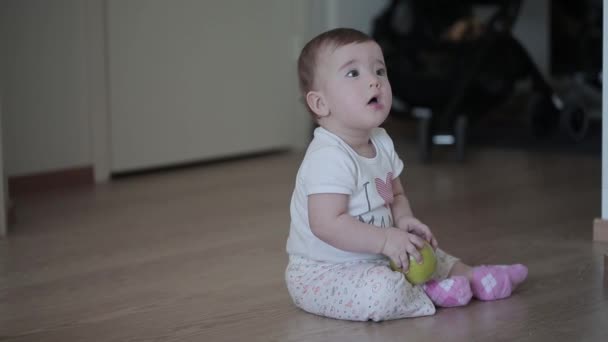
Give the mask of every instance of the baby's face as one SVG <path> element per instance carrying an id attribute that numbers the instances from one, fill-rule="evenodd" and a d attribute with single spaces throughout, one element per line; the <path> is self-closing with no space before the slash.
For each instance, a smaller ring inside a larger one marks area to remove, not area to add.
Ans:
<path id="1" fill-rule="evenodd" d="M 340 47 L 336 49 L 328 48 L 321 52 L 319 56 L 320 66 L 317 73 L 318 85 L 330 110 L 330 115 L 325 118 L 332 121 L 332 125 L 338 125 L 343 128 L 358 130 L 369 130 L 382 124 L 388 115 L 392 104 L 392 92 L 389 82 L 382 52 L 377 43 L 371 42 L 351 44 Z"/>

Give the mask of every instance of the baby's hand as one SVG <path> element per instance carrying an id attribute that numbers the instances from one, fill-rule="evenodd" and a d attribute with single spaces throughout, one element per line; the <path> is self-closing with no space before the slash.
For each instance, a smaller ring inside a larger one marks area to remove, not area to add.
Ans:
<path id="1" fill-rule="evenodd" d="M 438 243 L 431 231 L 429 227 L 421 222 L 417 219 L 413 217 L 403 217 L 398 220 L 397 224 L 397 228 L 403 229 L 410 233 L 414 234 L 426 240 L 435 250 L 438 246 Z"/>
<path id="2" fill-rule="evenodd" d="M 419 251 L 424 245 L 424 240 L 415 234 L 410 233 L 403 229 L 391 228 L 387 228 L 385 233 L 386 235 L 386 239 L 383 247 L 381 253 L 390 258 L 394 262 L 397 267 L 402 269 L 406 274 L 409 269 L 409 255 L 413 256 L 417 262 L 421 262 L 422 258 Z"/>

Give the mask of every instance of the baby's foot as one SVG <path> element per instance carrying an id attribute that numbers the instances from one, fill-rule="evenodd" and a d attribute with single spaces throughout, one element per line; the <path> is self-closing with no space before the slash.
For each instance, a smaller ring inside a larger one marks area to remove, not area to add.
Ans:
<path id="1" fill-rule="evenodd" d="M 440 281 L 430 280 L 422 286 L 426 293 L 437 306 L 446 307 L 450 307 L 463 306 L 469 303 L 472 297 L 471 287 L 467 278 L 463 276 L 454 276 Z"/>
<path id="2" fill-rule="evenodd" d="M 472 272 L 473 276 L 471 282 L 471 288 L 474 296 L 478 299 L 487 301 L 490 300 L 496 300 L 509 297 L 514 289 L 526 279 L 528 272 L 527 266 L 519 264 L 513 265 L 504 265 L 482 266 L 474 267 Z"/>

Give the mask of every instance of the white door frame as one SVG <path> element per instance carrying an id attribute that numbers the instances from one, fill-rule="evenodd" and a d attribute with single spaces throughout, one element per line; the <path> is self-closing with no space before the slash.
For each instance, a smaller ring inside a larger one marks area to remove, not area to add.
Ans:
<path id="1" fill-rule="evenodd" d="M 608 90 L 606 86 L 602 86 L 602 91 L 602 178 L 601 201 L 601 218 L 604 220 L 608 220 L 608 106 Z M 608 17 L 608 4 L 606 0 L 603 0 L 603 15 L 604 19 L 603 24 L 603 46 L 602 67 L 604 71 L 608 64 L 608 25 L 607 21 Z"/>

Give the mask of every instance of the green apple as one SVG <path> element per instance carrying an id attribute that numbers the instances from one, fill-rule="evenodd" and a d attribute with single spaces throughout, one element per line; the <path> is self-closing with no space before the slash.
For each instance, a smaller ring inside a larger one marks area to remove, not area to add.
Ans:
<path id="1" fill-rule="evenodd" d="M 435 254 L 431 246 L 425 242 L 425 246 L 419 250 L 422 256 L 422 260 L 420 264 L 410 255 L 409 269 L 408 273 L 404 273 L 406 278 L 410 283 L 415 285 L 422 284 L 429 280 L 435 271 L 437 262 Z M 390 262 L 390 266 L 393 271 L 403 272 L 403 270 L 396 267 L 395 263 L 391 260 Z"/>

